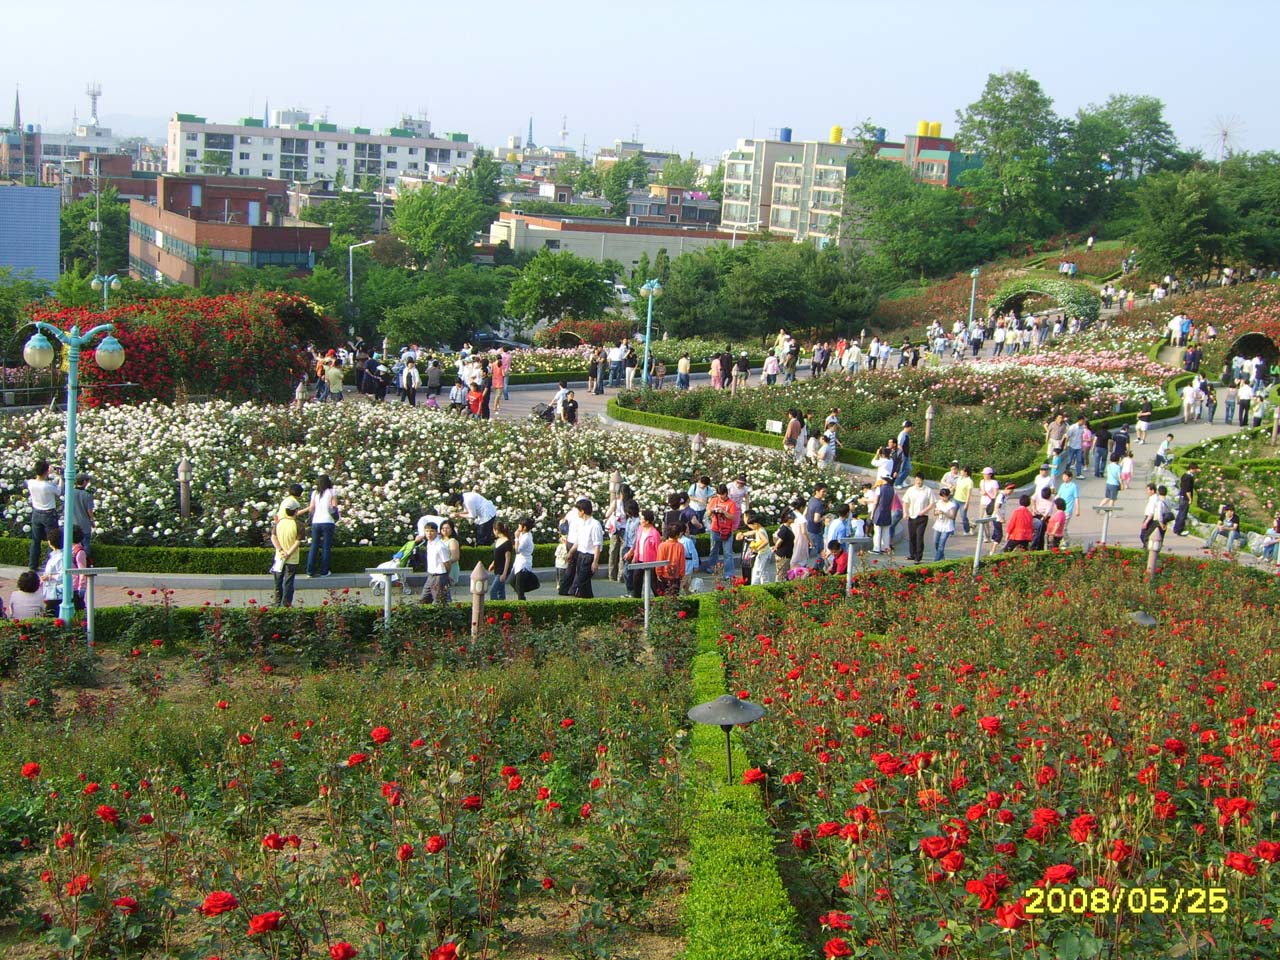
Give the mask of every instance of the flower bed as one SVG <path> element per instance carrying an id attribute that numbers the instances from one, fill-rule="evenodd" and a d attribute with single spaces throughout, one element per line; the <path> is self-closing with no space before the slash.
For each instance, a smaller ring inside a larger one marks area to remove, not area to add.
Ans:
<path id="1" fill-rule="evenodd" d="M 832 406 L 841 409 L 841 444 L 865 458 L 888 439 L 896 435 L 904 418 L 916 422 L 913 460 L 937 466 L 956 458 L 977 471 L 989 464 L 1000 474 L 1015 474 L 1043 455 L 1043 421 L 1057 411 L 1094 418 L 1112 414 L 1118 402 L 1123 409 L 1135 409 L 1143 399 L 1165 403 L 1164 379 L 1171 371 L 1139 355 L 1084 349 L 1090 340 L 1083 338 L 1075 351 L 1025 355 L 961 365 L 894 370 L 845 378 L 836 376 L 800 381 L 786 387 L 759 387 L 734 394 L 706 389 L 676 392 L 622 394 L 616 403 L 627 410 L 710 423 L 741 431 L 762 431 L 767 420 L 783 420 L 788 407 L 797 406 L 821 419 Z M 931 402 L 936 413 L 929 446 L 923 443 L 924 412 Z"/>
<path id="2" fill-rule="evenodd" d="M 1177 450 L 1172 466 L 1174 473 L 1181 474 L 1192 461 L 1203 467 L 1196 481 L 1193 514 L 1204 522 L 1215 522 L 1221 507 L 1228 503 L 1235 505 L 1242 530 L 1262 533 L 1271 527 L 1280 509 L 1280 450 L 1270 442 L 1270 429 L 1265 427 L 1245 431 Z"/>
<path id="3" fill-rule="evenodd" d="M 178 299 L 161 299 L 112 308 L 104 313 L 82 308 L 38 308 L 30 316 L 65 330 L 78 324 L 82 332 L 108 321 L 126 352 L 125 364 L 117 371 L 103 371 L 87 355 L 79 366 L 86 406 L 127 401 L 172 400 L 177 396 L 214 396 L 235 400 L 285 400 L 292 397 L 296 382 L 308 365 L 303 347 L 310 341 L 322 347 L 337 343 L 338 326 L 305 297 L 272 292 Z"/>
<path id="4" fill-rule="evenodd" d="M 829 579 L 778 589 L 786 606 L 737 605 L 721 640 L 732 689 L 767 706 L 766 718 L 742 732 L 755 763 L 743 782 L 760 782 L 790 851 L 788 876 L 817 949 L 832 957 L 1036 956 L 1053 957 L 1204 955 L 1264 956 L 1276 952 L 1270 898 L 1280 854 L 1273 812 L 1280 787 L 1273 623 L 1278 596 L 1274 577 L 1230 565 L 1168 559 L 1154 591 L 1143 583 L 1141 556 L 1034 555 L 992 564 L 979 577 L 925 570 L 860 578 L 848 604 Z M 1160 621 L 1154 631 L 1130 621 L 1136 607 Z"/>
<path id="5" fill-rule="evenodd" d="M 51 956 L 383 956 L 490 957 L 517 943 L 552 957 L 611 955 L 623 942 L 655 944 L 666 954 L 680 945 L 670 917 L 681 883 L 672 866 L 687 844 L 680 727 L 690 692 L 686 671 L 693 622 L 664 606 L 655 618 L 654 651 L 675 651 L 673 658 L 620 659 L 613 652 L 618 642 L 635 651 L 636 623 L 626 620 L 583 632 L 573 653 L 548 656 L 536 669 L 520 652 L 523 644 L 556 627 L 489 630 L 518 638 L 505 655 L 459 663 L 418 658 L 415 665 L 315 672 L 257 656 L 221 673 L 211 668 L 212 653 L 190 662 L 151 648 L 98 664 L 112 694 L 70 689 L 53 722 L 6 712 L 0 719 L 0 738 L 11 761 L 0 775 L 0 827 L 6 858 L 0 877 L 0 920 L 15 922 Z M 465 631 L 451 645 L 471 646 Z"/>
<path id="6" fill-rule="evenodd" d="M 475 485 L 497 503 L 501 515 L 513 523 L 525 515 L 536 519 L 535 539 L 546 544 L 566 506 L 582 495 L 606 503 L 611 472 L 618 469 L 645 505 L 661 503 L 671 491 L 688 487 L 691 456 L 688 441 L 581 426 L 571 430 L 536 424 L 471 421 L 397 404 L 308 404 L 302 409 L 215 402 L 170 407 L 155 403 L 91 411 L 79 423 L 80 467 L 92 477 L 97 506 L 96 535 L 104 544 L 239 547 L 267 544 L 269 517 L 291 481 L 309 486 L 320 472 L 328 472 L 342 492 L 343 514 L 335 535 L 340 545 L 389 545 L 376 562 L 388 559 L 421 514 L 437 510 L 448 493 Z M 22 484 L 37 457 L 59 462 L 63 443 L 63 416 L 44 412 L 0 421 L 0 489 L 9 493 L 2 517 L 9 533 L 21 537 L 28 522 L 30 505 Z M 697 464 L 718 480 L 746 471 L 757 507 L 774 516 L 798 493 L 810 491 L 817 473 L 761 451 L 732 450 L 712 444 Z M 178 517 L 175 465 L 184 454 L 193 465 L 193 516 L 185 522 Z M 829 477 L 833 496 L 848 497 L 852 490 L 848 477 Z M 259 555 L 252 556 L 257 573 L 265 569 Z M 357 561 L 366 564 L 377 555 L 362 554 Z"/>

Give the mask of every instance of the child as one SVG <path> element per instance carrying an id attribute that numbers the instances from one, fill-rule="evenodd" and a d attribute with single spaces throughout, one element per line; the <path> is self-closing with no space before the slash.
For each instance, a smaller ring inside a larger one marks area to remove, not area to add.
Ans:
<path id="1" fill-rule="evenodd" d="M 657 575 L 654 586 L 657 594 L 671 596 L 678 595 L 685 572 L 686 547 L 679 541 L 684 528 L 677 524 L 667 524 L 665 531 L 665 538 L 659 546 L 657 559 L 665 564 L 654 571 Z"/>
<path id="2" fill-rule="evenodd" d="M 825 572 L 831 575 L 843 576 L 847 573 L 848 554 L 839 540 L 833 539 L 827 543 L 827 547 L 823 552 L 823 568 Z"/>
<path id="3" fill-rule="evenodd" d="M 464 411 L 466 406 L 467 392 L 463 382 L 459 377 L 450 389 L 449 398 L 450 404 L 449 413 L 459 413 Z"/>
<path id="4" fill-rule="evenodd" d="M 1063 497 L 1058 497 L 1053 501 L 1054 509 L 1049 517 L 1046 530 L 1046 541 L 1049 549 L 1055 549 L 1060 547 L 1064 538 L 1067 520 L 1066 511 L 1066 503 Z"/>
<path id="5" fill-rule="evenodd" d="M 1155 467 L 1161 467 L 1170 463 L 1172 458 L 1171 450 L 1173 439 L 1173 434 L 1169 434 L 1161 443 L 1157 451 L 1155 458 Z"/>
<path id="6" fill-rule="evenodd" d="M 745 527 L 737 532 L 736 536 L 745 541 L 743 557 L 743 575 L 754 585 L 776 581 L 777 569 L 770 538 L 758 514 L 749 510 L 744 516 Z"/>
<path id="7" fill-rule="evenodd" d="M 563 525 L 558 540 L 558 544 L 554 556 L 554 562 L 557 584 L 563 584 L 568 574 L 570 549 L 567 538 L 567 527 Z"/>
<path id="8" fill-rule="evenodd" d="M 62 597 L 62 581 L 64 568 L 62 547 L 63 533 L 60 527 L 49 528 L 47 539 L 49 554 L 41 578 L 43 596 L 47 615 L 53 617 L 58 617 Z"/>
<path id="9" fill-rule="evenodd" d="M 1131 482 L 1134 470 L 1134 460 L 1131 452 L 1127 452 L 1121 462 L 1121 490 L 1127 490 Z"/>
<path id="10" fill-rule="evenodd" d="M 680 540 L 685 552 L 685 575 L 681 582 L 681 592 L 688 592 L 692 571 L 700 567 L 700 560 L 695 541 L 686 525 L 681 532 Z"/>
<path id="11" fill-rule="evenodd" d="M 470 416 L 478 418 L 481 416 L 484 398 L 484 393 L 479 382 L 477 381 L 472 383 L 466 395 L 467 406 Z"/>

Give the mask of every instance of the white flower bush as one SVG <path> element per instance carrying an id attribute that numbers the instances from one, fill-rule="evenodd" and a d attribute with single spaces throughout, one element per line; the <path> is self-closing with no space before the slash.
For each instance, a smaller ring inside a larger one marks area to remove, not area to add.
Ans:
<path id="1" fill-rule="evenodd" d="M 634 489 L 641 506 L 660 512 L 667 494 L 689 488 L 691 460 L 689 441 L 630 431 L 467 420 L 446 413 L 388 403 L 307 404 L 304 408 L 211 402 L 170 407 L 159 403 L 83 410 L 78 430 L 78 468 L 89 475 L 96 502 L 95 537 L 111 543 L 228 546 L 261 544 L 269 516 L 294 480 L 304 485 L 308 497 L 318 474 L 328 473 L 339 490 L 343 514 L 335 536 L 338 544 L 399 544 L 423 512 L 435 512 L 450 492 L 476 488 L 491 498 L 508 521 L 532 516 L 545 540 L 570 502 L 585 495 L 599 505 L 607 502 L 610 474 L 616 469 Z M 65 434 L 63 414 L 45 412 L 0 420 L 0 492 L 5 530 L 19 536 L 29 531 L 30 507 L 24 484 L 37 458 L 60 464 Z M 778 452 L 724 447 L 711 442 L 697 465 L 719 483 L 745 471 L 753 492 L 753 503 L 774 522 L 789 500 L 809 493 L 819 474 L 815 467 L 797 467 Z M 185 522 L 178 515 L 177 463 L 185 455 L 192 465 L 193 516 Z M 831 496 L 848 500 L 857 481 L 840 471 L 825 473 Z"/>

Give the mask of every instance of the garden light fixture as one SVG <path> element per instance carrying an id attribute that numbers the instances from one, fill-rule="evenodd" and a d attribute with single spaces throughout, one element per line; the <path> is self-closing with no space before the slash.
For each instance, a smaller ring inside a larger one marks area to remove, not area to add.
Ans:
<path id="1" fill-rule="evenodd" d="M 713 700 L 698 705 L 690 709 L 687 715 L 689 719 L 697 723 L 721 726 L 726 738 L 727 783 L 733 784 L 732 761 L 731 732 L 734 726 L 753 723 L 765 714 L 765 708 L 754 702 L 742 699 L 731 694 L 725 694 Z"/>

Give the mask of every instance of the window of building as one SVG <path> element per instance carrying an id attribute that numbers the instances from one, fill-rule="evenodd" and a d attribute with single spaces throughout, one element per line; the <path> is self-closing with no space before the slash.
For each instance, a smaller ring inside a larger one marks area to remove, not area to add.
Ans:
<path id="1" fill-rule="evenodd" d="M 326 141 L 320 140 L 314 141 L 314 146 L 317 151 L 324 151 L 326 147 Z"/>
<path id="2" fill-rule="evenodd" d="M 234 137 L 229 134 L 222 134 L 206 133 L 204 139 L 204 143 L 206 150 L 229 151 L 233 149 L 234 143 Z"/>
<path id="3" fill-rule="evenodd" d="M 191 164 L 184 165 L 184 173 L 195 173 L 195 166 Z"/>
<path id="4" fill-rule="evenodd" d="M 388 170 L 397 168 L 397 161 L 388 161 L 385 165 Z"/>
<path id="5" fill-rule="evenodd" d="M 238 158 L 239 160 L 244 161 L 250 159 L 250 152 L 240 152 Z"/>
<path id="6" fill-rule="evenodd" d="M 263 137 L 261 141 L 263 145 L 273 145 L 275 141 L 275 137 Z"/>
<path id="7" fill-rule="evenodd" d="M 669 214 L 669 222 L 674 223 L 678 223 L 678 214 Z"/>
<path id="8" fill-rule="evenodd" d="M 672 194 L 669 202 L 673 205 L 680 205 L 681 201 L 681 196 L 678 194 Z"/>
<path id="9" fill-rule="evenodd" d="M 417 161 L 410 161 L 408 164 L 408 169 L 415 170 L 419 169 L 419 165 Z"/>
<path id="10" fill-rule="evenodd" d="M 242 145 L 251 145 L 253 142 L 253 138 L 250 136 L 239 136 L 239 143 Z"/>
<path id="11" fill-rule="evenodd" d="M 348 158 L 337 158 L 337 166 L 342 167 L 346 167 L 348 164 Z"/>
<path id="12" fill-rule="evenodd" d="M 191 142 L 198 142 L 199 138 L 199 135 L 195 133 L 187 133 L 185 139 Z"/>
<path id="13" fill-rule="evenodd" d="M 198 155 L 198 150 L 191 148 L 185 149 L 185 156 L 188 158 L 196 158 Z"/>
<path id="14" fill-rule="evenodd" d="M 389 145 L 386 149 L 387 154 L 394 154 L 398 152 L 398 148 L 393 145 Z"/>
<path id="15" fill-rule="evenodd" d="M 465 160 L 467 156 L 466 152 L 460 151 L 457 155 L 457 160 L 461 161 Z M 440 152 L 445 155 L 442 159 L 447 162 L 448 158 L 447 154 L 450 151 L 444 150 Z"/>
<path id="16" fill-rule="evenodd" d="M 238 168 L 238 175 L 243 176 L 250 176 L 250 168 Z"/>
<path id="17" fill-rule="evenodd" d="M 560 250 L 560 240 L 556 239 L 546 239 L 544 242 L 545 249 L 552 250 Z"/>
<path id="18" fill-rule="evenodd" d="M 418 148 L 414 147 L 409 147 L 408 150 L 409 155 L 417 155 Z"/>
<path id="19" fill-rule="evenodd" d="M 265 162 L 269 161 L 273 161 L 274 157 L 273 153 L 264 153 L 262 156 L 262 160 Z"/>
<path id="20" fill-rule="evenodd" d="M 337 151 L 345 152 L 349 150 L 349 143 L 345 142 L 339 142 L 337 145 Z"/>

